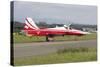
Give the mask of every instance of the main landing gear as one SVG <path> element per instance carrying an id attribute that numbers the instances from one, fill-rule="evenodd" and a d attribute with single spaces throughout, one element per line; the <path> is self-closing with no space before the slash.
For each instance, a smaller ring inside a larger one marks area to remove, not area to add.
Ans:
<path id="1" fill-rule="evenodd" d="M 46 41 L 49 42 L 53 41 L 53 35 L 50 35 L 46 36 Z"/>

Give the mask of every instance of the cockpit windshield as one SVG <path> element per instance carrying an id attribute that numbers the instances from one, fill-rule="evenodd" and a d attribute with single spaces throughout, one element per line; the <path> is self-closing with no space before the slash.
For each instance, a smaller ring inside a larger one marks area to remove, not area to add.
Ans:
<path id="1" fill-rule="evenodd" d="M 70 27 L 64 27 L 67 29 L 73 29 Z"/>

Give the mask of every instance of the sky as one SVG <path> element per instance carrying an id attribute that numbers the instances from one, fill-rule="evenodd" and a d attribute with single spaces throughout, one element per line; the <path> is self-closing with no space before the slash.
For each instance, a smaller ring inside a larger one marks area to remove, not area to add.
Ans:
<path id="1" fill-rule="evenodd" d="M 80 24 L 89 24 L 93 25 L 95 24 L 96 26 L 97 22 L 97 7 L 95 6 L 82 5 L 66 4 L 49 3 L 37 2 L 32 2 L 18 1 L 14 1 L 14 12 L 13 10 L 14 14 L 14 21 L 25 22 L 25 18 L 27 17 L 31 17 L 35 22 L 39 22 L 40 21 L 52 24 L 52 23 L 56 23 L 61 24 L 59 23 L 67 24 L 71 23 Z"/>

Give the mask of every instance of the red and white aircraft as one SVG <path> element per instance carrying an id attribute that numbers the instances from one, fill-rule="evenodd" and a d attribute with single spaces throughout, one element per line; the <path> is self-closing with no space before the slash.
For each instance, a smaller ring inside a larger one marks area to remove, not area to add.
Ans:
<path id="1" fill-rule="evenodd" d="M 63 26 L 65 27 L 59 27 L 51 28 L 47 28 L 41 29 L 38 27 L 37 26 L 33 20 L 29 17 L 27 19 L 26 17 L 24 29 L 22 31 L 28 36 L 46 36 L 46 41 L 51 41 L 52 40 L 54 36 L 59 35 L 77 35 L 77 36 L 89 34 L 88 32 L 84 32 L 79 30 L 73 29 L 72 29 L 69 27 L 65 25 Z"/>

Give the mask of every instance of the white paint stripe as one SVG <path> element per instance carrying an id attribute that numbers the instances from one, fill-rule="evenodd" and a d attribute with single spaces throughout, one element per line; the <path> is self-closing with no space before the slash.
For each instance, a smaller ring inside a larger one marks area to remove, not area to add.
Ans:
<path id="1" fill-rule="evenodd" d="M 25 28 L 28 29 L 28 26 L 25 25 Z"/>
<path id="2" fill-rule="evenodd" d="M 37 29 L 39 29 L 35 23 L 31 18 L 27 18 L 28 22 Z"/>
<path id="3" fill-rule="evenodd" d="M 36 28 L 33 28 L 25 19 L 26 26 L 27 24 L 30 28 L 34 29 Z"/>

